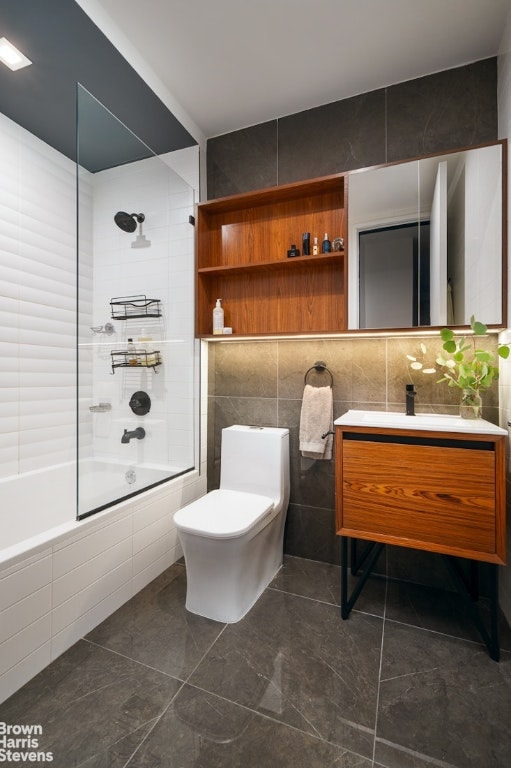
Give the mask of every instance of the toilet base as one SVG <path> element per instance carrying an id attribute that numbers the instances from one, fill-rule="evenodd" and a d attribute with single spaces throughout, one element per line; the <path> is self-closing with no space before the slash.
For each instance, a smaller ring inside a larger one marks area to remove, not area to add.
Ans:
<path id="1" fill-rule="evenodd" d="M 180 532 L 180 537 L 187 569 L 187 585 L 186 608 L 189 612 L 223 623 L 235 623 L 241 620 L 254 605 L 280 569 L 283 559 L 283 538 L 285 513 L 281 512 L 260 530 L 249 533 L 236 539 L 209 539 L 198 535 Z"/>

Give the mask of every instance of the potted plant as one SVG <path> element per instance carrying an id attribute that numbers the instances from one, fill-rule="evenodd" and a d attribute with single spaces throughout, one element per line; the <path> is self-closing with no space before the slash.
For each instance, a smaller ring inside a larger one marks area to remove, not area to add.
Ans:
<path id="1" fill-rule="evenodd" d="M 473 335 L 469 340 L 464 336 L 457 337 L 451 329 L 445 328 L 439 332 L 443 343 L 442 347 L 446 354 L 440 353 L 435 360 L 437 368 L 424 368 L 422 363 L 415 358 L 408 356 L 412 360 L 411 367 L 415 370 L 422 369 L 424 373 L 433 373 L 438 369 L 443 374 L 437 383 L 446 382 L 449 387 L 456 387 L 461 390 L 460 409 L 460 416 L 467 418 L 479 418 L 481 414 L 482 403 L 481 392 L 487 390 L 499 376 L 498 359 L 490 352 L 477 347 L 477 337 L 487 335 L 487 327 L 472 316 L 470 323 Z M 505 359 L 510 355 L 510 347 L 506 344 L 500 344 L 497 349 L 498 356 Z M 421 345 L 422 353 L 426 352 L 425 346 Z"/>

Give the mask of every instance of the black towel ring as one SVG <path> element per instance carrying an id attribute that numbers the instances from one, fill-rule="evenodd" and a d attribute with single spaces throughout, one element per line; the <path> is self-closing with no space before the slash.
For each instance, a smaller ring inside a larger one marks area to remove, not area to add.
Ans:
<path id="1" fill-rule="evenodd" d="M 333 377 L 331 372 L 328 368 L 325 362 L 321 361 L 318 361 L 306 371 L 304 378 L 304 383 L 307 384 L 307 378 L 310 373 L 314 370 L 319 373 L 323 373 L 325 372 L 329 374 L 330 380 L 330 387 L 333 388 Z"/>

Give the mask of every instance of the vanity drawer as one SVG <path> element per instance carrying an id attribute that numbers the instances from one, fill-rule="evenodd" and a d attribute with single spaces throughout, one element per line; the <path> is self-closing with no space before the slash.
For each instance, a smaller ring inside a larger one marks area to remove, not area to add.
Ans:
<path id="1" fill-rule="evenodd" d="M 504 562 L 503 511 L 497 481 L 497 467 L 502 463 L 493 441 L 481 442 L 453 439 L 420 439 L 398 435 L 385 437 L 347 434 L 338 439 L 337 504 L 337 532 L 343 535 L 495 562 Z"/>

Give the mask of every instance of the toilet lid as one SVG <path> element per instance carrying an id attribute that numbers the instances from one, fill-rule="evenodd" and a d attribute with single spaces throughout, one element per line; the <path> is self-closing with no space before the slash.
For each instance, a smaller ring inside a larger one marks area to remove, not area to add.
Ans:
<path id="1" fill-rule="evenodd" d="M 175 525 L 181 530 L 189 533 L 208 536 L 212 538 L 231 538 L 242 535 L 248 531 L 257 523 L 272 512 L 274 505 L 272 498 L 261 495 L 220 489 L 211 492 L 175 513 L 174 518 Z"/>

